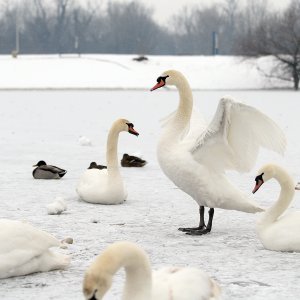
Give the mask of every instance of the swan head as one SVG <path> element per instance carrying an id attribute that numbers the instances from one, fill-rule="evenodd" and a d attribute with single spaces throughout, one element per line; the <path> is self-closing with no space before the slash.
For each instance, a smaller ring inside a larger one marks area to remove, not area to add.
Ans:
<path id="1" fill-rule="evenodd" d="M 46 165 L 46 162 L 42 160 L 40 161 L 35 165 L 32 166 L 34 167 L 38 167 Z"/>
<path id="2" fill-rule="evenodd" d="M 134 124 L 129 121 L 126 119 L 120 119 L 116 121 L 113 127 L 117 127 L 119 132 L 123 131 L 128 132 L 131 134 L 138 136 L 139 134 L 134 128 Z"/>
<path id="3" fill-rule="evenodd" d="M 86 272 L 83 283 L 83 292 L 85 299 L 90 300 L 101 300 L 110 288 L 112 284 L 112 276 L 109 274 L 105 272 L 100 272 L 98 269 L 97 273 L 91 272 Z"/>
<path id="4" fill-rule="evenodd" d="M 150 91 L 153 91 L 166 85 L 172 85 L 176 86 L 180 85 L 181 81 L 186 78 L 178 71 L 174 70 L 169 70 L 164 72 L 157 78 L 157 84 L 153 87 L 152 87 Z"/>
<path id="5" fill-rule="evenodd" d="M 268 164 L 259 169 L 258 174 L 255 178 L 255 186 L 252 192 L 254 194 L 263 184 L 265 182 L 269 180 L 274 177 L 275 173 L 275 166 L 271 164 Z"/>

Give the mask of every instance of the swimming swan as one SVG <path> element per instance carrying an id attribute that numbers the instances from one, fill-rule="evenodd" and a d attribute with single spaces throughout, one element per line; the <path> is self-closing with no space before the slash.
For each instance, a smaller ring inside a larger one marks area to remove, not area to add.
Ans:
<path id="1" fill-rule="evenodd" d="M 127 196 L 119 170 L 117 154 L 117 148 L 119 133 L 123 131 L 139 136 L 138 132 L 134 130 L 134 125 L 127 120 L 123 119 L 118 119 L 113 124 L 109 132 L 107 140 L 106 158 L 107 162 L 107 169 L 102 169 L 102 170 L 94 168 L 86 170 L 84 174 L 81 177 L 76 190 L 80 198 L 84 201 L 92 203 L 105 204 L 118 204 L 123 203 Z"/>
<path id="2" fill-rule="evenodd" d="M 278 126 L 268 117 L 253 107 L 237 102 L 229 97 L 224 97 L 220 101 L 214 117 L 209 125 L 197 131 L 190 123 L 193 107 L 192 91 L 187 80 L 180 72 L 173 70 L 165 71 L 157 80 L 157 84 L 150 90 L 152 91 L 166 85 L 175 85 L 179 91 L 180 99 L 178 109 L 166 120 L 157 148 L 158 161 L 163 171 L 175 185 L 188 194 L 199 204 L 200 220 L 199 226 L 195 228 L 179 228 L 179 230 L 184 231 L 188 234 L 199 235 L 210 232 L 215 208 L 219 208 L 254 213 L 264 210 L 251 200 L 229 182 L 225 175 L 225 170 L 231 169 L 241 172 L 249 171 L 254 166 L 260 146 L 282 153 L 284 152 L 286 142 L 284 134 Z M 204 224 L 204 206 L 210 207 L 208 224 Z"/>
<path id="3" fill-rule="evenodd" d="M 37 228 L 25 222 L 6 219 L 0 219 L 0 279 L 17 276 L 21 276 L 37 272 L 44 272 L 59 269 L 64 269 L 70 264 L 70 257 L 66 255 L 50 250 L 53 247 L 59 247 L 64 248 L 66 243 L 72 243 L 72 239 L 67 239 L 61 242 L 53 236 L 48 233 Z"/>
<path id="4" fill-rule="evenodd" d="M 261 187 L 263 183 L 273 178 L 277 180 L 281 187 L 281 191 L 278 200 L 268 209 L 262 214 L 261 218 L 257 221 L 256 228 L 259 238 L 265 248 L 270 250 L 281 251 L 300 251 L 300 236 L 299 232 L 300 228 L 300 211 L 292 212 L 282 215 L 286 210 L 294 197 L 295 189 L 294 190 L 295 185 L 293 180 L 286 170 L 279 166 L 274 164 L 269 164 L 264 166 L 258 171 L 258 175 L 255 179 L 256 183 L 253 193 L 254 193 Z"/>
<path id="5" fill-rule="evenodd" d="M 194 268 L 169 267 L 161 269 L 152 273 L 150 263 L 147 254 L 139 247 L 136 244 L 128 242 L 116 242 L 108 247 L 102 254 L 97 257 L 87 270 L 84 277 L 83 286 L 83 292 L 85 299 L 92 300 L 101 300 L 112 285 L 112 280 L 114 275 L 120 268 L 124 267 L 126 274 L 125 285 L 123 291 L 123 300 L 198 300 L 219 299 L 220 293 L 220 288 L 217 283 L 201 270 Z"/>

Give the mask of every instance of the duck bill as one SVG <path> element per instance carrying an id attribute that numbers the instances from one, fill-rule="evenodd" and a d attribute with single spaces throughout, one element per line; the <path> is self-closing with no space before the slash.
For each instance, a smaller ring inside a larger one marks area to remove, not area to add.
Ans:
<path id="1" fill-rule="evenodd" d="M 134 135 L 138 136 L 139 134 L 134 128 L 130 127 L 129 129 L 129 133 L 133 134 Z"/>
<path id="2" fill-rule="evenodd" d="M 32 167 L 37 167 L 37 165 L 33 165 Z"/>
<path id="3" fill-rule="evenodd" d="M 256 184 L 252 192 L 253 194 L 262 186 L 263 182 L 264 181 L 258 180 L 256 183 Z"/>
<path id="4" fill-rule="evenodd" d="M 164 86 L 165 84 L 166 83 L 162 80 L 155 85 L 155 86 L 150 89 L 150 91 L 153 91 Z"/>

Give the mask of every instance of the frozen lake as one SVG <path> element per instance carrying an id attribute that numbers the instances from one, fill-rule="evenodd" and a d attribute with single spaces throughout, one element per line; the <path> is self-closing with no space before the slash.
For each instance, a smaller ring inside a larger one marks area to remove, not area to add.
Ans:
<path id="1" fill-rule="evenodd" d="M 115 241 L 126 240 L 136 242 L 147 250 L 154 269 L 166 265 L 192 266 L 201 268 L 209 273 L 223 288 L 223 299 L 262 299 L 298 299 L 300 292 L 300 254 L 274 252 L 263 249 L 254 230 L 255 221 L 258 215 L 216 209 L 212 233 L 206 236 L 190 237 L 178 231 L 177 227 L 198 225 L 198 209 L 196 203 L 188 196 L 176 188 L 162 173 L 156 159 L 156 145 L 160 132 L 159 120 L 177 108 L 177 91 L 107 91 L 21 92 L 0 92 L 1 102 L 0 118 L 1 122 L 0 144 L 1 152 L 1 172 L 0 211 L 3 218 L 26 220 L 34 225 L 51 233 L 60 239 L 70 236 L 74 238 L 74 244 L 64 251 L 72 256 L 72 262 L 68 270 L 34 274 L 22 277 L 0 280 L 0 299 L 12 300 L 25 299 L 83 299 L 81 288 L 84 271 L 94 258 L 109 244 Z M 261 151 L 258 163 L 251 173 L 245 174 L 229 173 L 233 182 L 250 195 L 252 190 L 257 169 L 264 163 L 276 162 L 288 168 L 296 181 L 300 180 L 299 135 L 300 94 L 292 91 L 236 91 L 228 92 L 198 91 L 194 93 L 195 104 L 209 121 L 215 111 L 219 99 L 226 93 L 263 111 L 283 128 L 287 135 L 288 147 L 284 158 L 267 151 Z M 105 144 L 108 131 L 113 121 L 121 116 L 130 120 L 141 135 L 137 137 L 124 133 L 119 136 L 119 158 L 124 153 L 140 153 L 149 163 L 143 169 L 121 169 L 129 195 L 125 204 L 116 206 L 104 206 L 85 203 L 78 200 L 75 190 L 79 177 L 93 160 L 105 165 Z M 40 159 L 68 170 L 66 176 L 60 181 L 39 181 L 32 178 L 32 166 Z M 263 205 L 268 207 L 277 197 L 280 187 L 273 181 L 264 186 L 253 198 Z M 66 198 L 68 210 L 61 215 L 47 215 L 46 205 L 52 202 L 57 195 Z M 105 299 L 120 299 L 124 276 L 122 271 L 116 276 L 112 290 Z M 82 147 L 77 141 L 82 134 L 92 140 L 93 147 Z M 299 191 L 292 206 L 299 209 Z"/>

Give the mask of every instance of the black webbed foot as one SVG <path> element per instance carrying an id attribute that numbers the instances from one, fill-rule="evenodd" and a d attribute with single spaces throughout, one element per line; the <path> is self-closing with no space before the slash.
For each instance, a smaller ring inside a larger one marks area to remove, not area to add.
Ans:
<path id="1" fill-rule="evenodd" d="M 206 228 L 202 230 L 197 230 L 186 232 L 187 235 L 194 235 L 192 236 L 199 235 L 204 235 L 210 233 L 211 229 L 210 228 Z"/>
<path id="2" fill-rule="evenodd" d="M 190 227 L 186 228 L 181 228 L 183 227 L 178 228 L 179 231 L 186 232 L 191 232 L 205 230 L 206 226 L 204 225 L 202 226 L 195 227 L 189 228 Z"/>

